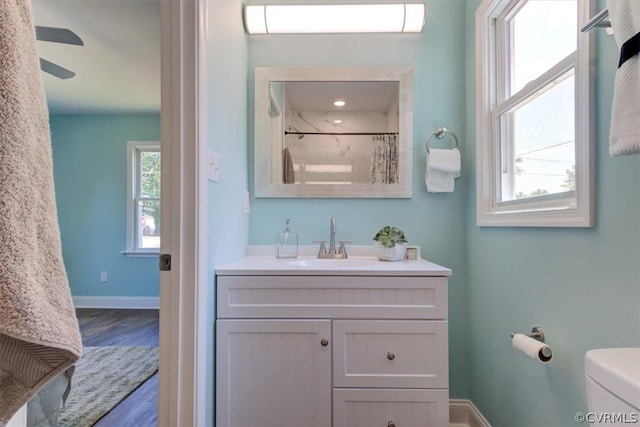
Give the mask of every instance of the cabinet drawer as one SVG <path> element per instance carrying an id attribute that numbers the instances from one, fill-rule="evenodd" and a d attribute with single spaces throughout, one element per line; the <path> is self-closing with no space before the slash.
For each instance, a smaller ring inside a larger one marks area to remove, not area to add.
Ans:
<path id="1" fill-rule="evenodd" d="M 369 389 L 333 389 L 333 427 L 369 427 L 376 426 L 385 427 L 389 426 L 402 427 L 449 427 L 449 399 L 447 390 L 412 390 L 390 389 L 375 390 Z"/>
<path id="2" fill-rule="evenodd" d="M 387 277 L 365 276 L 217 276 L 217 306 L 218 318 L 336 318 L 373 319 L 447 319 L 447 277 Z"/>
<path id="3" fill-rule="evenodd" d="M 334 387 L 397 388 L 448 388 L 448 327 L 446 321 L 369 321 L 333 320 L 334 377 Z"/>

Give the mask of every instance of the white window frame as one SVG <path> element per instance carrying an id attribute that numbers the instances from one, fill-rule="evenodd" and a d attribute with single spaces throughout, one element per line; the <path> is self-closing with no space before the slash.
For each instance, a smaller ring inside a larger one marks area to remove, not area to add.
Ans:
<path id="1" fill-rule="evenodd" d="M 160 248 L 142 248 L 138 246 L 137 223 L 136 205 L 139 198 L 137 194 L 137 190 L 139 182 L 139 162 L 137 153 L 140 151 L 161 151 L 161 143 L 158 141 L 128 141 L 127 144 L 127 249 L 123 252 L 129 256 L 156 256 L 160 253 Z M 160 201 L 160 198 L 156 199 Z"/>
<path id="2" fill-rule="evenodd" d="M 576 191 L 541 197 L 532 197 L 500 202 L 500 144 L 497 114 L 509 107 L 503 105 L 500 111 L 495 110 L 503 96 L 505 85 L 501 62 L 507 60 L 508 52 L 500 47 L 506 44 L 502 40 L 500 20 L 507 12 L 526 0 L 484 0 L 476 11 L 476 180 L 476 218 L 478 226 L 574 227 L 593 227 L 595 223 L 595 131 L 594 127 L 595 107 L 594 97 L 595 65 L 595 47 L 594 32 L 583 33 L 578 30 L 577 50 L 534 81 L 537 85 L 526 86 L 519 93 L 529 95 L 571 68 L 575 68 L 576 123 L 575 132 L 575 169 Z M 594 4 L 594 0 L 578 0 L 578 29 L 590 19 Z M 527 97 L 522 96 L 516 101 L 521 101 Z"/>

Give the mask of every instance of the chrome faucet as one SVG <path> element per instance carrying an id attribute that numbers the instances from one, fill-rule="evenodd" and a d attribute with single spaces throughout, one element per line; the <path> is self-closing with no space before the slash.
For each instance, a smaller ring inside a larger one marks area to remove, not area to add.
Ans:
<path id="1" fill-rule="evenodd" d="M 335 241 L 336 231 L 336 226 L 335 217 L 331 217 L 330 222 L 330 237 L 329 254 L 335 254 L 336 252 Z"/>
<path id="2" fill-rule="evenodd" d="M 345 245 L 347 243 L 351 243 L 351 241 L 339 241 L 340 246 L 336 252 L 336 241 L 335 239 L 337 230 L 336 225 L 335 217 L 331 217 L 330 224 L 330 240 L 328 253 L 325 244 L 327 240 L 322 240 L 312 241 L 315 243 L 319 243 L 320 245 L 319 252 L 317 257 L 321 259 L 344 259 L 348 258 Z"/>

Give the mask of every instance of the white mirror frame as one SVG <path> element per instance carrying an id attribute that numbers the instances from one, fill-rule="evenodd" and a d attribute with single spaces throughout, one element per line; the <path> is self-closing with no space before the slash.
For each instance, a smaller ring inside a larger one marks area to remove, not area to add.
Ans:
<path id="1" fill-rule="evenodd" d="M 255 76 L 254 173 L 255 197 L 263 198 L 412 198 L 413 134 L 413 67 L 255 67 Z M 275 184 L 271 182 L 271 173 L 269 116 L 270 94 L 269 82 L 275 81 L 399 81 L 399 182 L 395 184 L 346 184 L 342 185 L 322 184 L 318 185 L 302 184 Z"/>

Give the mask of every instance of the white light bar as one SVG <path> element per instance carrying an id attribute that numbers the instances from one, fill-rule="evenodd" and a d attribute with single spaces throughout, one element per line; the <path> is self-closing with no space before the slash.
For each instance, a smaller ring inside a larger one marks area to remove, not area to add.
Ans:
<path id="1" fill-rule="evenodd" d="M 350 5 L 338 4 L 316 5 L 245 5 L 245 22 L 247 34 L 286 34 L 321 33 L 421 33 L 425 22 L 426 7 L 424 3 L 396 3 L 394 4 L 362 4 Z"/>

